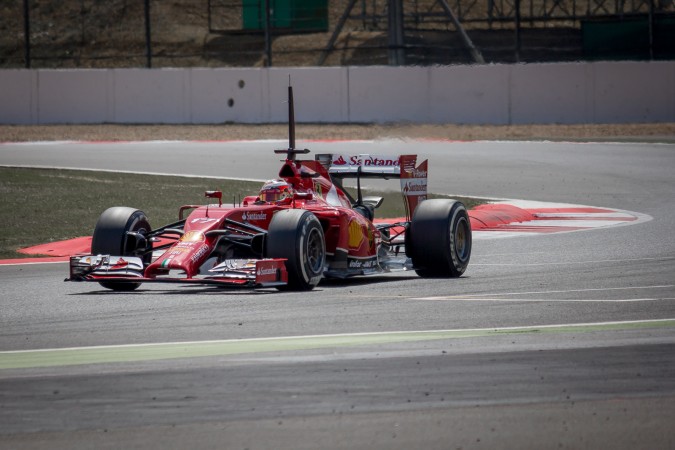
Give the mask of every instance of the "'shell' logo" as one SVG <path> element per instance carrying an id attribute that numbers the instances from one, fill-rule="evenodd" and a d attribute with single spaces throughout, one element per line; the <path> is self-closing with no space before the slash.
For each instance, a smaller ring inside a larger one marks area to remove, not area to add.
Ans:
<path id="1" fill-rule="evenodd" d="M 180 240 L 182 242 L 201 242 L 205 240 L 205 237 L 203 232 L 199 231 L 189 231 L 182 236 Z"/>
<path id="2" fill-rule="evenodd" d="M 352 220 L 349 225 L 348 230 L 349 237 L 348 242 L 350 248 L 358 248 L 364 239 L 364 235 L 361 228 L 360 224 L 356 220 Z"/>

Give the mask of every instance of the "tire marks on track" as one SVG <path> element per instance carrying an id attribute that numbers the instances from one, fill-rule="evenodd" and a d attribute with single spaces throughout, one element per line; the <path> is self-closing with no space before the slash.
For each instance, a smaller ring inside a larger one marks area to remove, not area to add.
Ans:
<path id="1" fill-rule="evenodd" d="M 310 350 L 425 341 L 484 337 L 509 334 L 566 333 L 577 333 L 603 331 L 630 330 L 650 328 L 675 328 L 675 318 L 648 320 L 526 326 L 494 328 L 408 331 L 338 334 L 206 341 L 158 343 L 102 346 L 9 351 L 0 352 L 0 370 L 40 368 L 110 363 L 122 363 L 144 361 L 237 355 L 243 354 L 274 353 L 282 351 Z"/>

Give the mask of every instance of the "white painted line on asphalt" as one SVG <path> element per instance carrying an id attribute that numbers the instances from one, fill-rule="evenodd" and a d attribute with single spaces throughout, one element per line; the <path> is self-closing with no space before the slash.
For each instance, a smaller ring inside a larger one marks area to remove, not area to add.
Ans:
<path id="1" fill-rule="evenodd" d="M 570 212 L 562 213 L 549 213 L 535 212 L 534 215 L 538 218 L 559 218 L 563 217 L 569 220 L 573 220 L 580 219 L 580 220 L 587 219 L 599 218 L 603 220 L 610 219 L 626 219 L 633 220 L 635 216 L 624 212 L 613 211 L 615 212 L 589 213 L 574 213 Z"/>
<path id="2" fill-rule="evenodd" d="M 675 298 L 664 297 L 626 299 L 579 299 L 527 298 L 497 298 L 500 297 L 505 297 L 531 295 L 539 295 L 562 294 L 594 292 L 623 291 L 650 289 L 670 289 L 675 288 L 675 285 L 653 285 L 651 286 L 634 286 L 580 289 L 537 291 L 514 292 L 502 293 L 478 294 L 470 294 L 450 296 L 434 296 L 406 298 L 410 300 L 432 300 L 455 301 L 507 301 L 528 302 L 526 301 L 539 302 L 553 301 L 560 302 L 636 302 L 649 301 L 672 300 Z"/>
<path id="3" fill-rule="evenodd" d="M 266 180 L 262 179 L 257 179 L 233 177 L 209 176 L 193 174 L 181 174 L 157 172 L 152 172 L 104 169 L 61 166 L 24 165 L 6 165 L 0 164 L 0 167 L 7 168 L 47 169 L 79 171 L 85 171 L 109 173 L 119 173 L 137 175 L 142 175 L 163 176 L 185 178 L 207 179 L 228 180 L 240 181 L 263 182 Z"/>
<path id="4" fill-rule="evenodd" d="M 538 291 L 522 292 L 510 293 L 488 294 L 494 296 L 503 296 L 520 295 L 543 294 L 561 293 L 584 292 L 604 291 L 615 290 L 625 290 L 648 289 L 659 289 L 674 288 L 675 285 L 654 285 L 650 286 L 631 286 L 619 287 L 597 288 L 576 289 L 570 290 L 560 290 Z M 465 295 L 462 297 L 473 296 L 471 295 Z M 482 296 L 479 294 L 475 294 L 475 296 Z"/>
<path id="5" fill-rule="evenodd" d="M 444 297 L 440 296 L 438 297 L 431 297 L 409 298 L 405 300 L 426 301 L 480 302 L 521 302 L 542 303 L 546 302 L 565 303 L 573 303 L 577 302 L 582 303 L 632 303 L 662 301 L 666 301 L 675 300 L 675 298 L 647 298 L 625 299 L 565 299 L 543 298 L 511 298 L 467 297 L 456 297 L 452 296 Z"/>
<path id="6" fill-rule="evenodd" d="M 517 266 L 521 267 L 528 266 L 539 266 L 562 265 L 571 265 L 594 264 L 607 263 L 624 262 L 647 261 L 667 261 L 675 259 L 675 257 L 663 257 L 659 258 L 642 258 L 607 260 L 599 260 L 577 261 L 556 262 L 536 263 L 471 263 L 471 266 Z"/>
<path id="7" fill-rule="evenodd" d="M 58 264 L 69 263 L 69 260 L 50 261 L 46 260 L 36 261 L 29 261 L 33 258 L 26 258 L 28 262 L 16 262 L 6 263 L 2 260 L 0 260 L 0 267 L 21 266 L 27 265 L 50 264 Z"/>
<path id="8" fill-rule="evenodd" d="M 483 231 L 477 230 L 472 232 L 472 237 L 473 241 L 488 240 L 509 238 L 520 237 L 526 237 L 543 236 L 547 234 L 543 233 L 526 232 L 506 231 Z"/>
<path id="9" fill-rule="evenodd" d="M 570 228 L 584 228 L 586 229 L 608 227 L 627 222 L 626 220 L 604 220 L 600 221 L 596 220 L 566 219 L 562 219 L 558 220 L 540 220 L 516 222 L 507 225 L 516 230 L 519 228 L 539 228 L 543 229 L 556 227 L 561 229 Z"/>

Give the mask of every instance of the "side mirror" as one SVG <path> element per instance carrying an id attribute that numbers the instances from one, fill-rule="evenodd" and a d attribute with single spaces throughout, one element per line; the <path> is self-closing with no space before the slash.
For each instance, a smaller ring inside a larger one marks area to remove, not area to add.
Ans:
<path id="1" fill-rule="evenodd" d="M 219 206 L 222 206 L 222 192 L 220 191 L 206 191 L 205 193 L 205 197 L 210 198 L 217 198 L 219 203 Z"/>
<path id="2" fill-rule="evenodd" d="M 383 202 L 383 197 L 375 196 L 367 196 L 363 198 L 362 203 L 365 205 L 367 205 L 371 206 L 375 209 L 379 208 Z"/>

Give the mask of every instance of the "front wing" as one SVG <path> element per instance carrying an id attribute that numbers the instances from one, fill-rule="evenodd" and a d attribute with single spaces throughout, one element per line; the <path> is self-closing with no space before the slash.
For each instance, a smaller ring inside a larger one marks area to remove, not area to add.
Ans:
<path id="1" fill-rule="evenodd" d="M 285 286 L 289 280 L 285 265 L 285 259 L 238 259 L 226 260 L 210 269 L 204 274 L 189 278 L 185 276 L 184 272 L 170 271 L 165 274 L 149 277 L 144 276 L 144 265 L 142 259 L 137 257 L 126 257 L 106 255 L 71 256 L 70 263 L 70 277 L 65 281 L 124 282 L 144 283 L 149 282 L 215 285 L 226 287 L 259 288 Z"/>

